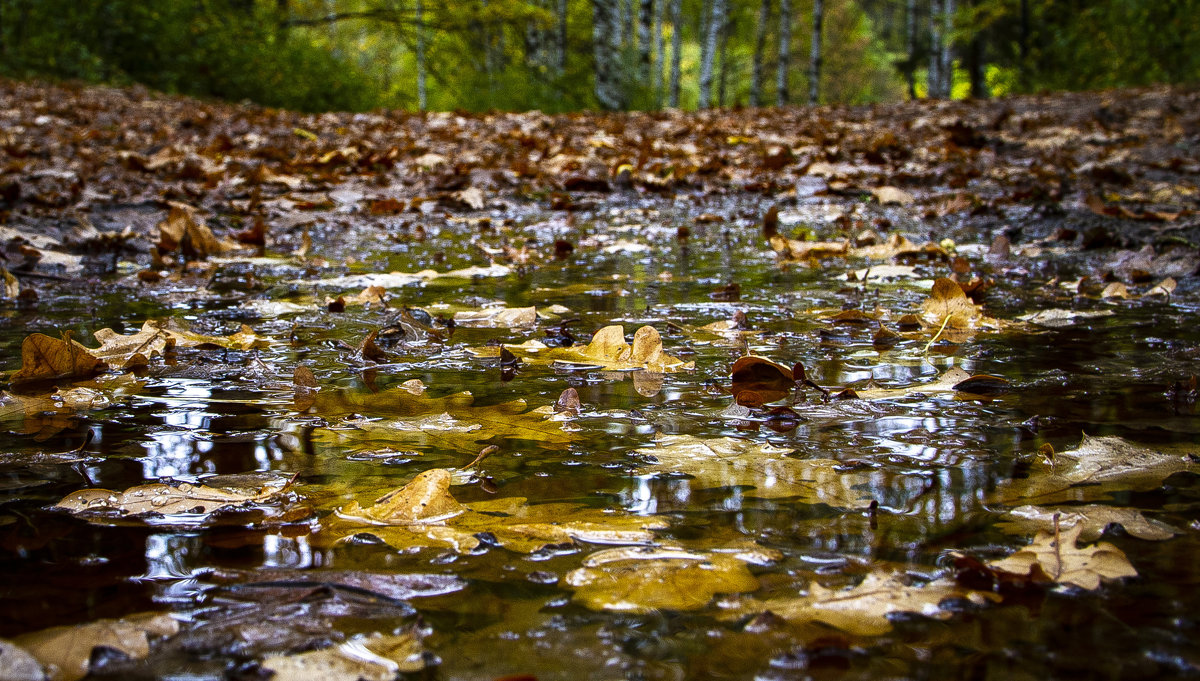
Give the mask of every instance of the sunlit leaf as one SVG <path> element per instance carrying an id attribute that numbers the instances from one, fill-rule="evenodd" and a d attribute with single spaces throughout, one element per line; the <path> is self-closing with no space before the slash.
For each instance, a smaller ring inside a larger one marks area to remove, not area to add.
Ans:
<path id="1" fill-rule="evenodd" d="M 729 554 L 672 549 L 654 549 L 638 550 L 610 549 L 591 554 L 584 561 L 582 567 L 566 574 L 562 581 L 574 591 L 574 600 L 594 610 L 642 613 L 660 610 L 695 610 L 705 607 L 716 594 L 729 594 L 757 590 L 759 581 L 749 572 L 745 561 Z"/>
<path id="2" fill-rule="evenodd" d="M 19 636 L 13 642 L 31 654 L 44 666 L 49 681 L 74 681 L 87 676 L 93 651 L 99 647 L 115 649 L 134 659 L 146 658 L 150 651 L 151 638 L 168 636 L 177 632 L 179 628 L 178 622 L 167 613 L 148 612 L 129 616 L 118 620 L 103 619 L 81 625 L 57 627 Z"/>
<path id="3" fill-rule="evenodd" d="M 1077 547 L 1077 541 L 1084 529 L 1084 524 L 1077 524 L 1057 532 L 1039 532 L 1030 545 L 1003 559 L 988 562 L 992 569 L 1017 575 L 1037 578 L 1043 576 L 1052 582 L 1073 585 L 1090 590 L 1098 589 L 1102 580 L 1106 581 L 1137 576 L 1137 572 L 1120 549 L 1104 541 L 1089 547 Z"/>
<path id="4" fill-rule="evenodd" d="M 1085 541 L 1093 541 L 1099 538 L 1109 525 L 1121 525 L 1130 536 L 1149 541 L 1161 541 L 1169 539 L 1178 534 L 1178 530 L 1163 522 L 1147 518 L 1137 509 L 1097 505 L 1070 506 L 1057 508 L 1045 508 L 1029 505 L 1024 505 L 1010 510 L 1004 514 L 1004 520 L 995 526 L 1008 534 L 1032 534 L 1036 532 L 1052 532 L 1056 522 L 1061 529 L 1081 525 L 1083 529 L 1078 537 Z"/>
<path id="5" fill-rule="evenodd" d="M 519 345 L 504 345 L 505 349 L 527 361 L 536 362 L 554 362 L 570 365 L 579 365 L 615 371 L 630 371 L 642 369 L 662 373 L 670 373 L 694 368 L 694 362 L 687 362 L 667 354 L 664 350 L 661 338 L 657 330 L 650 326 L 643 326 L 635 333 L 632 344 L 626 342 L 623 326 L 613 325 L 598 330 L 588 345 L 583 347 L 551 348 L 537 341 L 528 341 Z M 486 347 L 469 349 L 475 356 L 488 358 L 500 356 L 500 348 Z"/>
<path id="6" fill-rule="evenodd" d="M 910 613 L 943 619 L 949 618 L 951 613 L 941 608 L 941 603 L 949 599 L 968 599 L 976 603 L 999 600 L 995 595 L 962 589 L 949 579 L 939 579 L 923 584 L 911 584 L 899 574 L 887 572 L 872 572 L 858 585 L 848 589 L 826 588 L 814 582 L 805 596 L 775 598 L 763 601 L 748 599 L 731 602 L 724 617 L 739 618 L 753 613 L 769 612 L 792 622 L 821 622 L 849 633 L 861 635 L 878 635 L 892 630 L 888 615 L 895 613 Z"/>
<path id="7" fill-rule="evenodd" d="M 398 674 L 421 671 L 425 666 L 421 641 L 413 631 L 392 635 L 374 634 L 357 636 L 334 647 L 294 654 L 268 657 L 262 661 L 261 667 L 272 674 L 271 678 L 276 681 L 392 681 Z"/>
<path id="8" fill-rule="evenodd" d="M 1200 470 L 1194 458 L 1200 451 L 1197 447 L 1188 445 L 1139 445 L 1115 436 L 1096 437 L 1084 435 L 1080 445 L 1074 449 L 1054 454 L 1049 460 L 1040 457 L 1034 461 L 1026 477 L 1001 482 L 990 496 L 991 501 L 1010 505 L 1035 503 L 1041 505 L 1065 502 L 1096 501 L 1108 499 L 1116 491 L 1144 491 L 1158 488 L 1167 477 L 1178 472 Z"/>

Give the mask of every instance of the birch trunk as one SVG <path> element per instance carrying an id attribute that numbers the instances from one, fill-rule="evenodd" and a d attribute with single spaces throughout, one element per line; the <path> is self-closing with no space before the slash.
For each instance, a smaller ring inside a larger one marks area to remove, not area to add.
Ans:
<path id="1" fill-rule="evenodd" d="M 725 10 L 725 0 L 712 0 L 709 16 L 705 26 L 704 38 L 702 46 L 701 65 L 699 84 L 699 97 L 698 108 L 703 109 L 710 108 L 712 101 L 713 68 L 717 50 L 720 30 L 724 22 Z"/>
<path id="2" fill-rule="evenodd" d="M 780 31 L 777 73 L 777 87 L 776 102 L 777 106 L 786 106 L 790 101 L 789 83 L 791 23 L 792 19 L 791 10 L 791 0 L 781 0 L 779 23 Z"/>
<path id="3" fill-rule="evenodd" d="M 620 23 L 620 8 L 621 0 L 592 0 L 593 12 L 593 43 L 595 94 L 598 103 L 602 108 L 610 110 L 620 110 L 626 106 L 620 74 L 620 46 L 617 28 Z"/>

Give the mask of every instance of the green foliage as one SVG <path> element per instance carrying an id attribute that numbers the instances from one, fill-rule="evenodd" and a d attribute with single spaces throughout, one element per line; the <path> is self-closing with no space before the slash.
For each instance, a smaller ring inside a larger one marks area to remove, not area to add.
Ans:
<path id="1" fill-rule="evenodd" d="M 324 50 L 303 42 L 281 39 L 276 15 L 233 0 L 181 0 L 149 2 L 126 0 L 80 2 L 72 0 L 0 0 L 0 72 L 16 77 L 43 76 L 94 81 L 137 82 L 166 91 L 236 100 L 251 99 L 260 103 L 308 110 L 359 109 L 373 105 L 374 93 L 369 79 L 352 65 Z"/>

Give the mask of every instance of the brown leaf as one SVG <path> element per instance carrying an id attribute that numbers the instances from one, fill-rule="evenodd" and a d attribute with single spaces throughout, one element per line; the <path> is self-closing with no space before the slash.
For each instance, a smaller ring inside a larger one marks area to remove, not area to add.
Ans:
<path id="1" fill-rule="evenodd" d="M 736 361 L 731 369 L 732 391 L 736 402 L 749 406 L 755 406 L 785 398 L 789 395 L 795 384 L 792 370 L 762 357 L 752 356 L 743 356 Z M 747 396 L 745 401 L 739 396 L 748 391 L 754 393 L 754 397 Z M 749 404 L 746 400 L 753 400 L 755 404 Z"/>
<path id="2" fill-rule="evenodd" d="M 1084 589 L 1095 590 L 1099 588 L 1101 581 L 1137 576 L 1137 572 L 1120 549 L 1105 541 L 1090 547 L 1079 547 L 1075 544 L 1084 528 L 1083 523 L 1074 525 L 1059 532 L 1039 532 L 1031 544 L 1004 559 L 989 561 L 988 565 L 995 570 L 1021 576 L 1033 576 L 1033 570 L 1038 569 L 1053 582 L 1078 586 Z"/>
<path id="3" fill-rule="evenodd" d="M 129 616 L 118 620 L 103 619 L 81 625 L 56 627 L 20 636 L 14 639 L 15 643 L 33 655 L 46 668 L 50 681 L 77 681 L 88 674 L 93 651 L 97 648 L 111 648 L 135 659 L 145 658 L 150 653 L 150 637 L 168 636 L 177 632 L 180 626 L 169 614 L 148 612 Z"/>
<path id="4" fill-rule="evenodd" d="M 31 334 L 22 342 L 22 368 L 11 377 L 12 383 L 17 384 L 35 381 L 74 378 L 84 379 L 97 375 L 107 368 L 105 363 L 91 354 L 87 349 L 70 339 L 68 334 L 64 339 L 57 339 L 41 334 Z"/>
<path id="5" fill-rule="evenodd" d="M 186 259 L 202 260 L 211 255 L 221 254 L 237 248 L 236 244 L 216 237 L 209 227 L 196 219 L 194 208 L 181 204 L 173 204 L 166 220 L 159 224 L 160 236 L 159 250 L 163 252 L 170 252 L 178 249 Z"/>

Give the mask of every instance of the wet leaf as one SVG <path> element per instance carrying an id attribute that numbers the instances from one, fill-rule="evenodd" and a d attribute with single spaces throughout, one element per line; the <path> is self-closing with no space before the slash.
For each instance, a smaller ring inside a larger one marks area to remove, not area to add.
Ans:
<path id="1" fill-rule="evenodd" d="M 81 625 L 57 627 L 19 636 L 13 642 L 30 653 L 44 666 L 49 681 L 74 681 L 87 675 L 93 650 L 99 647 L 115 649 L 134 659 L 145 658 L 150 652 L 151 637 L 169 636 L 179 630 L 178 622 L 167 613 L 148 612 L 129 616 L 121 619 L 103 619 Z"/>
<path id="2" fill-rule="evenodd" d="M 868 474 L 840 471 L 841 463 L 830 459 L 801 459 L 787 456 L 789 450 L 751 441 L 727 437 L 704 439 L 689 435 L 662 435 L 655 440 L 654 446 L 637 450 L 649 462 L 640 468 L 647 473 L 666 474 L 685 474 L 692 478 L 694 488 L 712 488 L 734 486 L 746 486 L 754 488 L 746 495 L 761 498 L 797 497 L 802 503 L 814 504 L 820 503 L 839 508 L 865 508 L 872 499 L 870 488 L 872 477 Z"/>
<path id="3" fill-rule="evenodd" d="M 887 616 L 893 613 L 912 613 L 947 620 L 952 614 L 939 606 L 948 599 L 967 599 L 976 603 L 1000 600 L 996 595 L 962 589 L 951 580 L 942 578 L 922 585 L 909 584 L 897 573 L 872 572 L 858 585 L 848 589 L 826 588 L 814 582 L 805 596 L 776 598 L 760 601 L 750 599 L 733 602 L 726 612 L 724 618 L 739 618 L 749 614 L 768 612 L 792 622 L 820 622 L 852 634 L 863 635 L 877 635 L 889 632 L 893 628 Z"/>
<path id="4" fill-rule="evenodd" d="M 757 590 L 759 581 L 749 572 L 744 561 L 732 555 L 679 549 L 650 549 L 642 550 L 610 549 L 591 554 L 583 561 L 583 566 L 566 574 L 562 583 L 574 590 L 573 599 L 591 609 L 623 612 L 644 613 L 662 610 L 696 610 L 705 607 L 716 594 L 729 594 Z"/>
<path id="5" fill-rule="evenodd" d="M 922 306 L 922 316 L 924 321 L 935 328 L 945 327 L 954 330 L 964 330 L 973 328 L 979 324 L 983 318 L 981 306 L 974 304 L 964 292 L 957 282 L 946 278 L 940 278 L 934 282 L 929 296 Z"/>
<path id="6" fill-rule="evenodd" d="M 22 367 L 11 378 L 12 383 L 16 384 L 47 380 L 69 379 L 85 379 L 97 375 L 106 369 L 106 364 L 92 354 L 85 348 L 69 338 L 57 339 L 41 334 L 35 333 L 26 337 L 22 344 Z"/>
<path id="7" fill-rule="evenodd" d="M 1145 517 L 1142 512 L 1136 509 L 1097 505 L 1072 506 L 1053 508 L 1045 508 L 1029 505 L 1025 505 L 1006 511 L 1003 522 L 998 522 L 996 527 L 1009 534 L 1032 534 L 1036 532 L 1052 532 L 1056 521 L 1061 530 L 1079 525 L 1083 527 L 1078 539 L 1086 541 L 1098 540 L 1109 525 L 1121 525 L 1129 535 L 1149 541 L 1163 541 L 1171 538 L 1179 533 L 1176 529 L 1165 523 Z"/>
<path id="8" fill-rule="evenodd" d="M 1111 310 L 1082 311 L 1062 309 L 1047 309 L 1020 316 L 1017 320 L 1048 327 L 1059 327 L 1070 326 L 1078 320 L 1083 320 L 1111 316 L 1116 314 Z"/>
<path id="9" fill-rule="evenodd" d="M 1108 499 L 1116 491 L 1144 491 L 1158 488 L 1167 477 L 1178 472 L 1200 470 L 1200 466 L 1192 457 L 1199 453 L 1195 446 L 1183 445 L 1142 446 L 1115 436 L 1094 437 L 1085 435 L 1077 448 L 1055 454 L 1049 461 L 1039 458 L 1035 460 L 1027 477 L 1003 481 L 989 497 L 992 502 L 1012 505 L 1036 503 L 1041 505 L 1065 502 L 1097 501 Z"/>
<path id="10" fill-rule="evenodd" d="M 475 266 L 443 272 L 428 269 L 412 273 L 397 272 L 374 274 L 359 274 L 315 280 L 296 279 L 288 283 L 307 285 L 317 285 L 326 287 L 353 288 L 381 287 L 385 289 L 403 287 L 421 282 L 445 278 L 452 279 L 473 279 L 477 277 L 503 277 L 512 273 L 513 269 L 503 265 L 494 264 L 484 267 Z"/>
<path id="11" fill-rule="evenodd" d="M 538 318 L 536 308 L 532 306 L 517 308 L 491 308 L 475 311 L 465 311 L 455 312 L 454 317 L 455 323 L 463 326 L 472 327 L 501 328 L 524 328 L 536 326 Z"/>
<path id="12" fill-rule="evenodd" d="M 530 341 L 517 345 L 504 345 L 505 349 L 528 362 L 548 362 L 589 367 L 614 371 L 627 371 L 646 370 L 662 373 L 671 373 L 695 368 L 694 362 L 687 362 L 667 354 L 664 350 L 661 338 L 657 330 L 650 326 L 644 326 L 638 329 L 631 344 L 626 342 L 623 326 L 613 325 L 598 330 L 588 345 L 583 347 L 551 348 L 537 341 Z M 500 356 L 500 347 L 470 348 L 477 357 L 491 358 Z"/>
<path id="13" fill-rule="evenodd" d="M 68 495 L 56 504 L 55 508 L 77 514 L 114 513 L 123 516 L 130 516 L 154 513 L 166 515 L 181 514 L 210 514 L 218 510 L 254 503 L 266 502 L 283 491 L 288 486 L 286 482 L 264 485 L 257 490 L 242 491 L 182 482 L 173 484 L 153 483 L 132 487 L 120 493 L 105 489 L 85 489 Z"/>
<path id="14" fill-rule="evenodd" d="M 1077 541 L 1084 529 L 1084 524 L 1077 524 L 1057 532 L 1039 532 L 1030 545 L 1003 559 L 988 562 L 989 567 L 997 571 L 1023 576 L 1039 577 L 1034 570 L 1040 570 L 1041 575 L 1055 583 L 1067 584 L 1090 590 L 1098 589 L 1102 581 L 1138 576 L 1136 571 L 1120 549 L 1104 541 L 1089 547 L 1077 547 Z"/>
<path id="15" fill-rule="evenodd" d="M 787 397 L 795 385 L 792 369 L 780 365 L 765 358 L 754 356 L 744 356 L 735 361 L 731 369 L 732 392 L 738 404 L 746 404 L 739 397 L 744 391 L 750 391 L 758 396 L 758 404 L 775 401 Z"/>
<path id="16" fill-rule="evenodd" d="M 655 539 L 651 530 L 666 527 L 667 523 L 658 519 L 564 503 L 527 504 L 525 498 L 509 497 L 460 505 L 449 492 L 451 477 L 448 470 L 424 471 L 407 485 L 385 495 L 372 506 L 363 507 L 355 501 L 338 510 L 336 517 L 328 519 L 315 541 L 326 546 L 362 533 L 372 535 L 401 550 L 417 547 L 447 547 L 459 552 L 469 552 L 480 546 L 482 536 L 511 551 L 527 554 L 547 546 L 580 542 L 607 544 L 649 544 Z"/>
<path id="17" fill-rule="evenodd" d="M 892 399 L 917 394 L 925 394 L 956 391 L 956 386 L 972 378 L 968 372 L 958 367 L 953 367 L 932 380 L 927 382 L 901 388 L 889 389 L 872 388 L 856 389 L 858 396 L 863 399 L 870 400 Z"/>
<path id="18" fill-rule="evenodd" d="M 849 253 L 849 241 L 832 242 L 802 241 L 785 237 L 779 234 L 775 234 L 769 237 L 770 246 L 783 262 L 812 262 L 831 257 L 846 257 Z"/>
<path id="19" fill-rule="evenodd" d="M 46 681 L 46 675 L 40 662 L 25 650 L 6 640 L 0 638 L 0 677 L 9 681 Z"/>
<path id="20" fill-rule="evenodd" d="M 373 634 L 357 636 L 333 647 L 289 655 L 274 656 L 264 659 L 260 666 L 271 673 L 273 681 L 392 681 L 398 674 L 422 671 L 425 666 L 422 642 L 415 632 L 411 631 L 394 635 Z"/>

